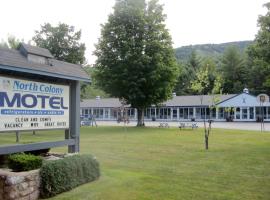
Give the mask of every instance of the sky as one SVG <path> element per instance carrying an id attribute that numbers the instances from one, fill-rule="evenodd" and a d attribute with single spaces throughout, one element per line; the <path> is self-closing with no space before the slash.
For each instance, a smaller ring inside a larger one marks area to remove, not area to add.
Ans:
<path id="1" fill-rule="evenodd" d="M 170 32 L 173 42 L 173 47 L 178 47 L 187 45 L 211 43 L 219 43 L 246 40 L 253 40 L 258 30 L 257 21 L 259 15 L 266 15 L 266 8 L 262 7 L 268 0 L 159 0 L 160 4 L 164 4 L 164 12 L 167 16 L 166 25 Z M 0 39 L 6 40 L 8 35 L 12 35 L 27 42 L 32 38 L 36 30 L 40 30 L 40 25 L 48 22 L 56 26 L 60 22 L 75 26 L 75 30 L 82 30 L 82 36 L 81 41 L 86 44 L 86 56 L 88 64 L 93 64 L 96 58 L 91 54 L 95 49 L 94 44 L 96 44 L 100 35 L 100 25 L 106 23 L 109 14 L 113 12 L 114 0 L 20 0 L 1 0 L 0 25 Z"/>

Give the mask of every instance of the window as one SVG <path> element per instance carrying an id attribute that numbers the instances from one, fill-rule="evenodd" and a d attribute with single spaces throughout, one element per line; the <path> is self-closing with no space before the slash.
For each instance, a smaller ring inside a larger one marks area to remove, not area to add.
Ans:
<path id="1" fill-rule="evenodd" d="M 211 118 L 216 118 L 216 108 L 212 108 L 211 111 Z"/>
<path id="2" fill-rule="evenodd" d="M 254 109 L 255 108 L 251 107 L 249 109 L 250 114 L 249 112 L 249 117 L 250 119 L 254 119 Z"/>
<path id="3" fill-rule="evenodd" d="M 188 119 L 188 108 L 184 108 L 184 119 Z"/>
<path id="4" fill-rule="evenodd" d="M 177 109 L 175 107 L 173 110 L 173 119 L 177 119 Z"/>
<path id="5" fill-rule="evenodd" d="M 219 108 L 218 111 L 218 118 L 220 119 L 224 119 L 224 108 Z"/>
<path id="6" fill-rule="evenodd" d="M 189 119 L 193 118 L 193 108 L 188 108 L 189 110 Z"/>
<path id="7" fill-rule="evenodd" d="M 196 117 L 197 119 L 201 119 L 201 108 L 196 108 Z"/>
<path id="8" fill-rule="evenodd" d="M 248 114 L 247 113 L 247 108 L 242 108 L 242 119 L 247 119 Z"/>
<path id="9" fill-rule="evenodd" d="M 105 119 L 108 119 L 109 117 L 109 109 L 106 108 L 105 111 Z"/>
<path id="10" fill-rule="evenodd" d="M 183 108 L 179 108 L 179 118 L 182 119 L 184 118 L 184 109 Z"/>
<path id="11" fill-rule="evenodd" d="M 236 110 L 236 119 L 240 119 L 240 107 L 237 107 Z"/>

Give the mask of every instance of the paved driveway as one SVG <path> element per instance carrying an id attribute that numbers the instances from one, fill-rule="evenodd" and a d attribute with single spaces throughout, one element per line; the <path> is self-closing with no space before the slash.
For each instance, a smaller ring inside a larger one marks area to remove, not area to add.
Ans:
<path id="1" fill-rule="evenodd" d="M 255 130 L 260 131 L 261 129 L 261 123 L 253 122 L 214 122 L 212 125 L 213 128 L 235 129 L 244 130 Z M 97 121 L 98 126 L 99 125 L 112 126 L 123 126 L 125 125 L 121 122 L 122 123 L 118 123 L 115 121 Z M 145 122 L 146 126 L 158 127 L 160 122 L 154 122 L 150 121 L 152 122 Z M 180 123 L 176 122 L 166 122 L 168 123 L 170 127 L 178 127 Z M 270 123 L 264 123 L 264 130 L 266 131 L 270 131 Z M 136 122 L 131 122 L 126 126 L 136 126 Z M 199 127 L 203 127 L 203 122 L 195 122 Z"/>

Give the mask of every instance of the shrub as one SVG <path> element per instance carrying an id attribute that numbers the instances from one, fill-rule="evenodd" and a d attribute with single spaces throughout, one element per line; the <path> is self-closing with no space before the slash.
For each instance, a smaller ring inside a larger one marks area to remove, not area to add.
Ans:
<path id="1" fill-rule="evenodd" d="M 45 198 L 53 196 L 62 192 L 70 190 L 79 185 L 92 181 L 96 180 L 100 175 L 99 164 L 91 155 L 75 155 L 73 156 L 67 157 L 63 159 L 51 161 L 47 161 L 42 167 L 40 172 L 41 178 L 41 196 Z"/>
<path id="2" fill-rule="evenodd" d="M 18 154 L 13 154 L 8 157 L 8 167 L 14 171 L 18 172 L 23 171 L 27 171 L 37 169 L 41 167 L 42 165 L 42 158 L 39 156 L 37 156 L 29 154 L 20 153 Z"/>

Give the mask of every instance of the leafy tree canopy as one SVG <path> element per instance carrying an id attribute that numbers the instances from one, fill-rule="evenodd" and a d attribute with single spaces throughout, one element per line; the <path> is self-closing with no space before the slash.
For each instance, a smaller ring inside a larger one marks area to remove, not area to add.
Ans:
<path id="1" fill-rule="evenodd" d="M 143 111 L 146 107 L 163 102 L 171 97 L 178 74 L 178 70 L 174 54 L 171 38 L 168 31 L 165 26 L 165 20 L 166 16 L 163 13 L 163 7 L 155 0 L 151 0 L 146 3 L 145 0 L 117 0 L 114 7 L 114 11 L 109 17 L 107 23 L 102 26 L 101 38 L 96 46 L 95 54 L 97 57 L 96 65 L 97 71 L 96 76 L 99 85 L 106 92 L 114 96 L 124 100 L 133 107 L 138 109 L 138 126 L 144 125 L 143 120 Z"/>
<path id="2" fill-rule="evenodd" d="M 63 23 L 59 23 L 58 26 L 53 27 L 50 23 L 46 23 L 43 25 L 41 25 L 41 30 L 35 31 L 35 35 L 32 39 L 37 45 L 37 46 L 45 48 L 49 50 L 56 59 L 76 64 L 84 64 L 85 60 L 85 48 L 86 50 L 85 44 L 80 42 L 81 36 L 81 31 L 76 32 L 74 26 L 70 26 Z"/>
<path id="3" fill-rule="evenodd" d="M 255 38 L 253 45 L 252 44 L 248 50 L 248 55 L 250 56 L 251 70 L 252 80 L 251 85 L 252 89 L 256 91 L 257 93 L 262 92 L 270 93 L 270 42 L 269 44 L 270 38 L 270 3 L 266 3 L 265 6 L 267 8 L 267 12 L 265 16 L 259 16 L 258 21 L 259 30 Z"/>
<path id="4" fill-rule="evenodd" d="M 7 41 L 2 40 L 0 43 L 0 47 L 2 47 L 14 49 L 18 49 L 19 46 L 22 41 L 23 43 L 23 40 L 21 40 L 12 35 L 9 35 Z"/>
<path id="5" fill-rule="evenodd" d="M 81 83 L 81 98 L 84 99 L 95 98 L 97 96 L 101 96 L 99 97 L 105 98 L 110 97 L 109 95 L 99 88 L 98 89 L 94 74 L 94 67 L 89 66 L 85 66 L 84 68 L 85 70 L 91 78 L 92 81 L 90 85 L 90 83 Z"/>

